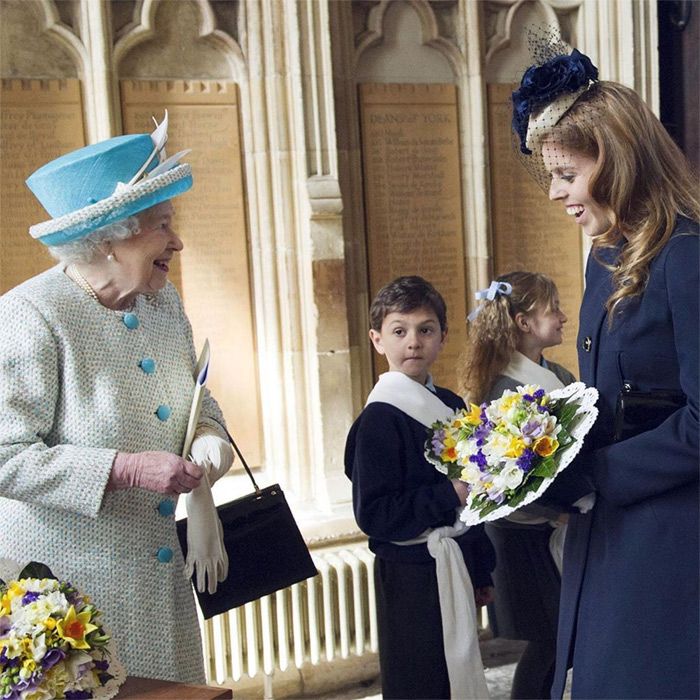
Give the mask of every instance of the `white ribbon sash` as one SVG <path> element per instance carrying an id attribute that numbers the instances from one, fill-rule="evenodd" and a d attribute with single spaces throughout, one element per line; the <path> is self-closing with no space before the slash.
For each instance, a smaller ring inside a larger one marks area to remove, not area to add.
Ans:
<path id="1" fill-rule="evenodd" d="M 401 372 L 391 371 L 380 375 L 378 380 L 368 397 L 365 405 L 375 402 L 380 402 L 392 405 L 427 427 L 431 427 L 435 421 L 444 419 L 453 414 L 454 410 L 445 404 L 430 390 Z"/>
<path id="2" fill-rule="evenodd" d="M 451 699 L 460 700 L 481 700 L 489 697 L 478 640 L 476 608 L 473 587 L 461 550 L 454 538 L 464 534 L 468 529 L 457 516 L 454 525 L 428 530 L 416 539 L 393 543 L 399 545 L 427 544 L 428 551 L 435 560 L 445 656 L 450 686 Z M 366 403 L 381 402 L 392 405 L 427 427 L 451 415 L 454 411 L 424 386 L 398 371 L 381 374 Z"/>
<path id="3" fill-rule="evenodd" d="M 552 371 L 531 360 L 520 352 L 515 351 L 512 355 L 509 363 L 502 373 L 522 385 L 531 384 L 536 384 L 548 392 L 564 387 L 564 385 Z"/>

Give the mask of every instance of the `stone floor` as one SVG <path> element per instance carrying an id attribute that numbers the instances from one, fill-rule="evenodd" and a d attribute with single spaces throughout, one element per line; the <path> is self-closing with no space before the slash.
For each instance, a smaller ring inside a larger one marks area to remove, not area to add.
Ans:
<path id="1" fill-rule="evenodd" d="M 516 641 L 496 639 L 481 642 L 481 649 L 487 683 L 489 690 L 490 700 L 509 700 L 511 684 L 517 661 L 526 643 Z M 381 700 L 381 686 L 378 678 L 370 682 L 351 686 L 338 691 L 320 696 L 304 696 L 305 700 L 350 700 Z"/>

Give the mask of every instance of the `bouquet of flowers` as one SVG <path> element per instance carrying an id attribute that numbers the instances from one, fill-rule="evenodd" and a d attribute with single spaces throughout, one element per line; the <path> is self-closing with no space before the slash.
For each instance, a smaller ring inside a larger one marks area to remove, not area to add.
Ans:
<path id="1" fill-rule="evenodd" d="M 100 612 L 91 604 L 90 599 L 65 582 L 57 580 L 46 566 L 32 561 L 14 580 L 0 581 L 0 698 L 16 700 L 47 700 L 51 698 L 110 698 L 117 694 L 118 686 L 124 681 L 125 673 L 111 647 L 110 638 L 102 625 Z"/>
<path id="2" fill-rule="evenodd" d="M 547 394 L 542 388 L 533 385 L 521 386 L 515 391 L 507 391 L 497 400 L 457 411 L 452 417 L 432 424 L 425 448 L 426 459 L 450 478 L 458 478 L 468 484 L 469 494 L 460 519 L 469 525 L 499 519 L 540 497 L 560 472 L 569 465 L 580 449 L 584 438 L 594 423 L 598 413 L 595 403 L 598 396 L 597 390 L 577 382 Z"/>

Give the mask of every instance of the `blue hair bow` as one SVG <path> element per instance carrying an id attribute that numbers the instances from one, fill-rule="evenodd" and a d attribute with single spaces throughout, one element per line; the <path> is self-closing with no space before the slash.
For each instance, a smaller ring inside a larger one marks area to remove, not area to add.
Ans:
<path id="1" fill-rule="evenodd" d="M 509 296 L 512 292 L 512 286 L 510 283 L 501 281 L 492 281 L 488 288 L 480 290 L 475 293 L 476 300 L 481 301 L 493 301 L 498 294 Z M 477 317 L 483 307 L 483 302 L 468 315 L 468 321 L 471 322 Z"/>

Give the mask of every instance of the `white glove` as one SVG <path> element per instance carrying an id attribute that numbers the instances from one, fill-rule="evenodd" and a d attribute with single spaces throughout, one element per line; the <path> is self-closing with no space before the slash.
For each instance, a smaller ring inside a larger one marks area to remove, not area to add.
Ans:
<path id="1" fill-rule="evenodd" d="M 201 424 L 197 429 L 190 450 L 190 460 L 203 468 L 209 477 L 209 481 L 212 485 L 228 471 L 233 463 L 234 455 L 233 450 L 228 441 L 224 440 L 211 428 Z"/>
<path id="2" fill-rule="evenodd" d="M 228 557 L 224 547 L 222 526 L 215 507 L 210 487 L 205 475 L 198 487 L 186 496 L 186 508 L 188 517 L 187 538 L 187 555 L 184 572 L 185 578 L 190 579 L 196 569 L 196 587 L 199 592 L 206 590 L 211 594 L 215 593 L 218 583 L 226 578 L 228 571 Z"/>

